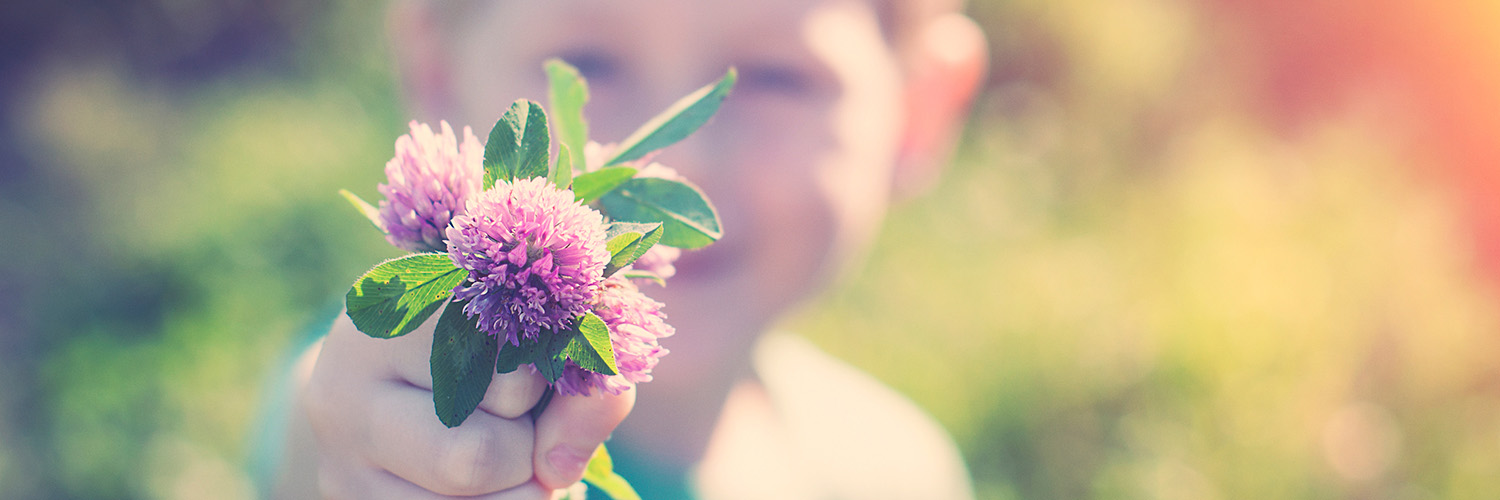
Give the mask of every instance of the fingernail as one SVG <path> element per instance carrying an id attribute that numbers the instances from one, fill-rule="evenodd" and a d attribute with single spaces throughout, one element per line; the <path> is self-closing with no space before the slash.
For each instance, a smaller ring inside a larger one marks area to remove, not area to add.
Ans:
<path id="1" fill-rule="evenodd" d="M 552 449 L 547 456 L 549 462 L 558 473 L 570 479 L 581 477 L 591 455 L 583 453 L 565 444 L 560 444 Z"/>

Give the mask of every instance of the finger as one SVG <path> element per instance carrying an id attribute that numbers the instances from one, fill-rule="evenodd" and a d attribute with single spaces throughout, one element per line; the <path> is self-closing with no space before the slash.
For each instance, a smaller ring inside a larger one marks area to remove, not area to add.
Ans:
<path id="1" fill-rule="evenodd" d="M 355 329 L 346 317 L 341 316 L 323 342 L 305 387 L 299 396 L 301 406 L 306 413 L 309 424 L 318 442 L 319 454 L 348 450 L 351 444 L 364 441 L 365 423 L 370 412 L 370 401 L 367 396 L 382 384 L 374 383 L 375 377 L 368 356 L 375 353 L 359 338 L 369 339 Z"/>
<path id="2" fill-rule="evenodd" d="M 362 374 L 376 373 L 386 369 L 389 364 L 383 339 L 374 339 L 358 331 L 347 315 L 341 314 L 335 321 L 329 333 L 324 340 L 316 361 L 314 370 L 337 376 L 343 376 L 352 372 Z"/>
<path id="3" fill-rule="evenodd" d="M 535 481 L 528 481 L 519 486 L 496 492 L 474 496 L 457 496 L 445 495 L 428 491 L 412 483 L 385 471 L 372 471 L 371 478 L 367 483 L 371 486 L 368 490 L 370 494 L 363 498 L 401 500 L 437 500 L 460 499 L 495 500 L 547 500 L 552 498 L 552 492 L 544 488 Z"/>
<path id="4" fill-rule="evenodd" d="M 420 388 L 430 390 L 432 386 L 430 362 L 431 346 L 436 319 L 430 319 L 408 335 L 392 339 L 381 339 L 377 348 L 384 351 L 380 357 L 385 360 L 390 370 L 401 380 Z M 538 402 L 546 386 L 545 379 L 528 366 L 506 374 L 495 374 L 480 405 L 480 409 L 505 418 L 515 418 L 525 413 Z"/>
<path id="5" fill-rule="evenodd" d="M 529 365 L 523 365 L 516 370 L 506 374 L 496 374 L 480 404 L 480 409 L 504 418 L 518 418 L 525 414 L 538 403 L 547 386 L 546 380 Z"/>
<path id="6" fill-rule="evenodd" d="M 544 486 L 554 489 L 564 488 L 580 480 L 588 460 L 594 451 L 613 431 L 632 409 L 635 399 L 635 390 L 629 390 L 619 395 L 612 395 L 599 390 L 593 396 L 555 396 L 536 424 L 535 471 L 537 480 Z"/>
<path id="7" fill-rule="evenodd" d="M 519 486 L 501 491 L 475 496 L 453 496 L 432 492 L 386 471 L 375 469 L 361 469 L 356 471 L 340 472 L 335 474 L 328 480 L 322 482 L 324 497 L 328 499 L 417 500 L 475 499 L 484 500 L 546 500 L 553 497 L 553 493 L 534 481 L 529 481 Z"/>
<path id="8" fill-rule="evenodd" d="M 431 350 L 436 323 L 441 314 L 435 314 L 414 330 L 406 335 L 389 339 L 378 339 L 378 347 L 382 352 L 381 358 L 385 360 L 389 371 L 401 379 L 425 389 L 432 387 L 430 365 Z"/>
<path id="9" fill-rule="evenodd" d="M 529 418 L 503 419 L 485 412 L 474 412 L 458 427 L 447 429 L 433 413 L 432 392 L 394 383 L 374 393 L 371 407 L 381 409 L 369 415 L 369 433 L 367 457 L 373 464 L 425 489 L 442 494 L 463 496 L 489 493 L 521 485 L 531 478 L 534 437 L 533 425 Z"/>

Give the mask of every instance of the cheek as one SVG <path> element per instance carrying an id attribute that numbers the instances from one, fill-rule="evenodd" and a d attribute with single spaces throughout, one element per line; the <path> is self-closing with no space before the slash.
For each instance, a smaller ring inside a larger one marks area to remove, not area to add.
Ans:
<path id="1" fill-rule="evenodd" d="M 769 132 L 747 135 L 745 142 L 734 149 L 745 148 L 745 152 L 734 157 L 738 163 L 732 170 L 738 172 L 734 185 L 726 186 L 730 204 L 725 207 L 725 224 L 730 238 L 741 239 L 732 244 L 745 246 L 743 272 L 753 276 L 765 308 L 775 311 L 796 302 L 817 288 L 828 266 L 829 257 L 841 230 L 836 199 L 830 196 L 818 178 L 828 168 L 827 161 L 839 155 L 829 149 L 837 142 L 831 140 L 828 129 L 813 121 L 802 121 L 793 126 L 765 128 Z"/>
<path id="2" fill-rule="evenodd" d="M 800 182 L 758 186 L 757 192 L 770 193 L 755 204 L 755 221 L 756 251 L 751 253 L 752 265 L 758 275 L 764 277 L 769 300 L 783 300 L 793 302 L 816 287 L 825 271 L 839 232 L 836 209 L 814 182 Z"/>
<path id="3" fill-rule="evenodd" d="M 741 272 L 753 277 L 765 301 L 792 302 L 816 290 L 836 268 L 844 256 L 856 253 L 865 245 L 884 211 L 894 148 L 898 110 L 893 96 L 881 94 L 872 99 L 867 88 L 858 93 L 812 103 L 794 103 L 752 99 L 727 103 L 718 121 L 706 130 L 707 150 L 722 163 L 708 162 L 703 170 L 688 175 L 701 181 L 720 205 L 727 234 L 725 243 L 742 248 Z"/>

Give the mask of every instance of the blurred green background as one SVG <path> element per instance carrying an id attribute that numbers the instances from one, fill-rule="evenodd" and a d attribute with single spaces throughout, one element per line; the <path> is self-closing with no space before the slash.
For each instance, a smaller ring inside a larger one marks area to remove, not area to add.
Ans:
<path id="1" fill-rule="evenodd" d="M 1449 101 L 1402 101 L 1408 86 L 1329 84 L 1364 81 L 1362 71 L 1315 71 L 1349 66 L 1346 53 L 1282 27 L 1319 28 L 1315 19 L 1249 16 L 1287 2 L 982 0 L 969 7 L 991 37 L 992 72 L 956 159 L 939 186 L 893 211 L 877 248 L 848 280 L 788 320 L 788 326 L 902 391 L 935 415 L 960 443 L 982 499 L 1495 498 L 1500 494 L 1500 302 L 1479 234 L 1486 216 L 1472 202 L 1494 192 L 1465 162 L 1484 155 L 1412 131 Z M 0 10 L 0 415 L 0 498 L 249 498 L 257 495 L 247 465 L 266 385 L 284 370 L 299 335 L 335 310 L 350 279 L 392 250 L 334 193 L 340 187 L 373 186 L 405 121 L 385 44 L 380 1 L 149 1 L 10 2 Z M 1329 20 L 1360 13 L 1367 26 L 1405 25 L 1404 2 L 1379 1 L 1388 19 L 1318 1 Z M 1433 47 L 1467 47 L 1450 67 L 1495 62 L 1500 46 L 1480 36 Z M 1484 2 L 1459 2 L 1435 18 L 1500 20 Z M 1424 52 L 1408 51 L 1379 68 L 1411 69 Z M 1429 21 L 1409 38 L 1452 31 Z M 1456 102 L 1485 106 L 1495 99 L 1460 96 Z M 1428 83 L 1469 77 L 1437 71 Z M 1282 64 L 1304 49 L 1319 56 Z M 1493 129 L 1475 139 L 1500 141 Z"/>

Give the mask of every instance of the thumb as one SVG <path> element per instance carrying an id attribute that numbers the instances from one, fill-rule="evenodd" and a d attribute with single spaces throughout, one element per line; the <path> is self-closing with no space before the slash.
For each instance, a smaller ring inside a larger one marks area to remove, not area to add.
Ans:
<path id="1" fill-rule="evenodd" d="M 581 480 L 586 465 L 593 452 L 613 431 L 629 413 L 634 406 L 635 392 L 632 388 L 616 396 L 600 390 L 590 396 L 569 396 L 557 395 L 550 403 L 536 423 L 534 469 L 537 480 L 545 487 L 556 489 L 564 488 Z"/>

